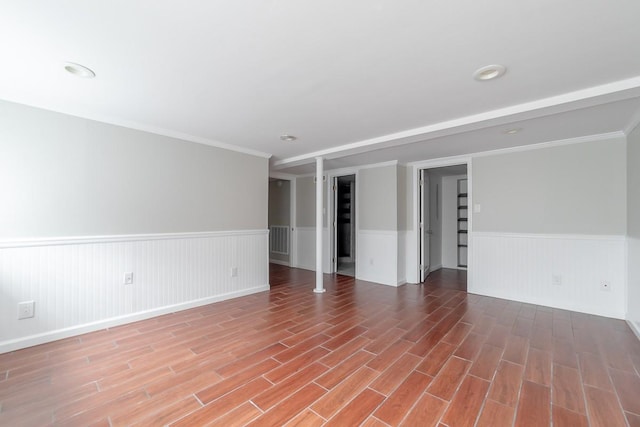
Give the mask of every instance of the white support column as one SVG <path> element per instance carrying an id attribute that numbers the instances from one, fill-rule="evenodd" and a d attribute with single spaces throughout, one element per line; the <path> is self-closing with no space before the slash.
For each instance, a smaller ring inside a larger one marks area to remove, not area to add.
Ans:
<path id="1" fill-rule="evenodd" d="M 316 160 L 316 286 L 314 290 L 315 293 L 322 293 L 326 291 L 323 285 L 323 172 L 323 157 L 317 157 Z"/>

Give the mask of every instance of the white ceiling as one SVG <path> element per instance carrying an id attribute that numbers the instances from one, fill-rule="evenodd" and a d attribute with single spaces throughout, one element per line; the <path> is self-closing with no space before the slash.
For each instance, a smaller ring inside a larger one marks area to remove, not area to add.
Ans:
<path id="1" fill-rule="evenodd" d="M 0 98 L 213 145 L 230 146 L 246 151 L 272 154 L 272 168 L 290 172 L 304 170 L 316 154 L 325 156 L 333 167 L 389 160 L 417 160 L 624 130 L 638 121 L 640 108 L 640 24 L 640 1 L 564 0 L 431 0 L 363 0 L 310 2 L 297 0 L 171 1 L 166 0 L 102 1 L 0 0 Z M 478 83 L 471 76 L 475 69 L 495 62 L 508 67 L 503 79 Z M 91 67 L 98 76 L 91 80 L 75 78 L 62 71 L 65 60 Z M 297 142 L 285 143 L 278 139 L 284 132 L 298 136 Z M 525 131 L 508 137 L 501 132 L 515 125 Z"/>

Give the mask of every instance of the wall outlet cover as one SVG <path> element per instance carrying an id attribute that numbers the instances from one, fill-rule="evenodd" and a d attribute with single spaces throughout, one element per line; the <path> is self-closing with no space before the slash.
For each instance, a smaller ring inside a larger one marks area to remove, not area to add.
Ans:
<path id="1" fill-rule="evenodd" d="M 126 285 L 133 284 L 133 273 L 131 272 L 125 272 L 124 275 L 123 283 Z"/>
<path id="2" fill-rule="evenodd" d="M 26 301 L 18 303 L 18 320 L 30 318 L 34 317 L 35 313 L 35 302 L 33 301 Z"/>

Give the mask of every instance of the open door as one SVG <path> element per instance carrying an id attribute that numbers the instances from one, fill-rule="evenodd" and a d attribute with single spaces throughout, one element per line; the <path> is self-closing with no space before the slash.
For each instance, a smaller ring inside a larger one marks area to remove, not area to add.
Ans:
<path id="1" fill-rule="evenodd" d="M 331 247 L 332 253 L 332 271 L 341 274 L 355 277 L 355 264 L 356 260 L 355 251 L 355 241 L 356 237 L 355 230 L 355 174 L 333 177 L 332 184 L 332 192 L 331 199 L 333 203 L 331 225 L 332 229 L 331 233 L 332 239 Z"/>
<path id="2" fill-rule="evenodd" d="M 419 174 L 419 215 L 419 247 L 420 253 L 419 274 L 420 282 L 422 282 L 426 279 L 430 272 L 430 240 L 431 234 L 429 210 L 429 177 L 426 170 L 422 169 Z"/>
<path id="3" fill-rule="evenodd" d="M 338 266 L 338 234 L 337 230 L 338 208 L 338 177 L 333 177 L 332 184 L 331 182 L 333 207 L 332 218 L 332 231 L 331 229 L 333 243 L 332 248 L 332 265 L 331 272 L 337 272 Z"/>

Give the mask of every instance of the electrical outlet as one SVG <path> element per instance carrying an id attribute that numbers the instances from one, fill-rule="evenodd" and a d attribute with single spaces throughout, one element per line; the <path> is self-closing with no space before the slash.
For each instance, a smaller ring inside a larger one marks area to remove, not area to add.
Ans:
<path id="1" fill-rule="evenodd" d="M 35 302 L 33 301 L 24 301 L 26 302 L 22 302 L 18 303 L 18 320 L 30 318 L 34 317 Z"/>
<path id="2" fill-rule="evenodd" d="M 601 290 L 604 291 L 611 291 L 611 285 L 610 283 L 606 281 L 602 281 L 600 284 Z"/>
<path id="3" fill-rule="evenodd" d="M 126 285 L 133 284 L 133 273 L 131 272 L 125 272 L 124 275 L 123 283 Z"/>
<path id="4" fill-rule="evenodd" d="M 555 274 L 553 275 L 552 276 L 552 284 L 555 286 L 561 286 L 562 284 L 562 276 L 560 275 Z"/>
<path id="5" fill-rule="evenodd" d="M 232 267 L 230 271 L 231 278 L 232 277 L 237 277 L 238 273 L 238 271 L 237 267 Z"/>

